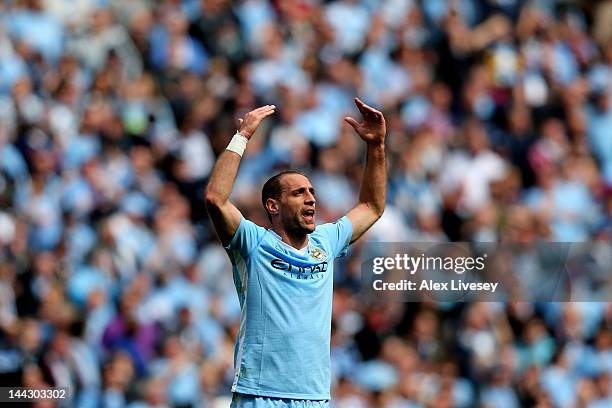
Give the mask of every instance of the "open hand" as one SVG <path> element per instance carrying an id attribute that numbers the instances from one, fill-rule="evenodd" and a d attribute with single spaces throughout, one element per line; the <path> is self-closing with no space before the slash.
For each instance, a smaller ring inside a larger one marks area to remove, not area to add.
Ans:
<path id="1" fill-rule="evenodd" d="M 252 137 L 262 120 L 269 116 L 275 112 L 275 105 L 266 105 L 256 109 L 249 112 L 245 114 L 244 118 L 239 119 L 239 133 L 248 139 Z"/>
<path id="2" fill-rule="evenodd" d="M 355 98 L 355 103 L 362 115 L 363 119 L 361 123 L 351 117 L 345 117 L 344 120 L 354 128 L 361 138 L 364 141 L 369 144 L 384 144 L 384 140 L 386 132 L 386 126 L 383 114 L 379 111 L 367 105 L 358 98 Z"/>

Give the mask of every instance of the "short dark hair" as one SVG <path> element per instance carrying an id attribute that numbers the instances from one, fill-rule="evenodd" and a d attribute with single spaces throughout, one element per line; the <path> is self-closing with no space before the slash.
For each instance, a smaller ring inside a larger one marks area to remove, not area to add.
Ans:
<path id="1" fill-rule="evenodd" d="M 281 179 L 284 175 L 293 174 L 298 174 L 306 177 L 306 175 L 299 171 L 295 170 L 285 170 L 268 179 L 263 186 L 262 191 L 261 200 L 269 220 L 271 221 L 271 216 L 268 212 L 266 206 L 266 202 L 268 198 L 276 199 L 280 198 L 282 192 Z"/>

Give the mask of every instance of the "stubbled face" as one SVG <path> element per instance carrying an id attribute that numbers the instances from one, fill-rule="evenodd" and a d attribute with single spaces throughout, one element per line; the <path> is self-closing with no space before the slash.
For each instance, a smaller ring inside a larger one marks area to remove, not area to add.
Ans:
<path id="1" fill-rule="evenodd" d="M 286 174 L 281 179 L 282 192 L 280 200 L 276 200 L 278 212 L 281 218 L 282 224 L 286 231 L 296 235 L 312 233 L 315 229 L 315 208 L 316 202 L 314 189 L 309 180 L 305 176 L 298 174 Z"/>

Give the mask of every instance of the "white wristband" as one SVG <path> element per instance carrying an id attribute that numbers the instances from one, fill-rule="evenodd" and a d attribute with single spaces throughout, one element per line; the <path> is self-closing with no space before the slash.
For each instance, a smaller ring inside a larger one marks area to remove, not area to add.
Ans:
<path id="1" fill-rule="evenodd" d="M 246 148 L 248 141 L 248 139 L 244 136 L 238 132 L 236 132 L 228 145 L 226 149 L 232 151 L 236 153 L 242 157 L 243 154 Z"/>

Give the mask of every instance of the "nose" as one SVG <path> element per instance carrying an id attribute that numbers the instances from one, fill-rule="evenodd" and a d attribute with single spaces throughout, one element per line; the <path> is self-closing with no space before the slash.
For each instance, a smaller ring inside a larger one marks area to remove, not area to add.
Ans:
<path id="1" fill-rule="evenodd" d="M 312 205 L 314 205 L 316 202 L 316 200 L 313 194 L 309 192 L 307 192 L 305 198 L 305 204 Z"/>

